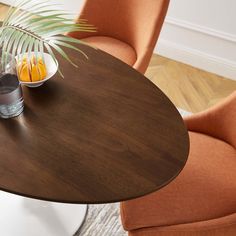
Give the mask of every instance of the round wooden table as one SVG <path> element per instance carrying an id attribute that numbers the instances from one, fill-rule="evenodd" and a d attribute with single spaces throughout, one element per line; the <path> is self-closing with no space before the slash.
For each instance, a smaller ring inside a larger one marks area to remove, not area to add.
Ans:
<path id="1" fill-rule="evenodd" d="M 178 175 L 186 163 L 189 149 L 189 141 L 187 131 L 180 115 L 168 98 L 150 81 L 132 68 L 115 58 L 99 50 L 80 45 L 79 47 L 90 57 L 88 61 L 76 52 L 66 50 L 71 58 L 80 68 L 75 68 L 62 59 L 59 60 L 59 64 L 65 76 L 64 80 L 57 75 L 39 88 L 30 89 L 26 87 L 23 88 L 25 107 L 23 114 L 16 118 L 7 120 L 0 120 L 0 189 L 8 192 L 27 197 L 43 200 L 65 203 L 85 204 L 90 203 L 108 203 L 122 201 L 142 196 L 157 190 L 166 185 Z M 71 205 L 75 207 L 82 205 Z"/>

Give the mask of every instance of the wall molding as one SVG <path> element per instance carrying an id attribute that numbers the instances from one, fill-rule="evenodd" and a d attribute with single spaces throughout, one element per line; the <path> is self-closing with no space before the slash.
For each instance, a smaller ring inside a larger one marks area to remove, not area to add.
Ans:
<path id="1" fill-rule="evenodd" d="M 179 61 L 204 70 L 210 72 L 229 78 L 236 80 L 236 62 L 234 61 L 227 60 L 227 59 L 211 55 L 201 51 L 178 44 L 172 42 L 164 39 L 160 39 L 158 42 L 157 49 L 156 47 L 155 53 L 159 54 L 166 57 Z"/>
<path id="2" fill-rule="evenodd" d="M 225 40 L 235 43 L 236 43 L 236 35 L 235 35 L 221 31 L 220 31 L 207 27 L 192 23 L 186 21 L 171 17 L 166 17 L 165 23 L 168 24 L 170 24 L 179 27 L 189 30 L 204 34 L 210 36 Z"/>

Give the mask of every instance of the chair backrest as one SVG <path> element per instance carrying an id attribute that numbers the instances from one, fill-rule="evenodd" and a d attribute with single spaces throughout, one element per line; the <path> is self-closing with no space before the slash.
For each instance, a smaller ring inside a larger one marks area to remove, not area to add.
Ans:
<path id="1" fill-rule="evenodd" d="M 148 50 L 152 51 L 155 45 L 161 29 L 169 4 L 169 0 L 86 0 L 81 12 L 78 18 L 86 19 L 97 28 L 97 32 L 93 33 L 77 32 L 70 34 L 73 37 L 82 38 L 90 36 L 99 36 L 97 35 L 112 37 L 127 43 L 136 50 L 137 55 L 142 54 L 143 51 Z"/>
<path id="2" fill-rule="evenodd" d="M 236 90 L 233 93 L 220 103 L 213 107 L 205 111 L 199 113 L 195 115 L 185 118 L 185 121 L 189 130 L 204 133 L 227 142 L 236 148 Z"/>

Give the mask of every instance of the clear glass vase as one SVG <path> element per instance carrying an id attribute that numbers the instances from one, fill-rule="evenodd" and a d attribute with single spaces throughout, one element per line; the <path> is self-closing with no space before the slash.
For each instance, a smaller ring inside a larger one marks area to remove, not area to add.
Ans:
<path id="1" fill-rule="evenodd" d="M 3 55 L 1 48 L 0 50 L 0 118 L 9 118 L 17 116 L 22 113 L 23 109 L 24 109 L 24 105 L 21 86 L 18 79 L 16 72 L 16 68 L 15 59 L 10 56 L 12 55 L 7 55 L 7 63 L 2 63 L 1 59 L 4 54 Z"/>

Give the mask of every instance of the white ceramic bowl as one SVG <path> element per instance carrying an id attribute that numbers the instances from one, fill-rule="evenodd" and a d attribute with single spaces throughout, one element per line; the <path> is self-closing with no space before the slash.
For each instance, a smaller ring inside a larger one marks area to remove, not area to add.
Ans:
<path id="1" fill-rule="evenodd" d="M 44 53 L 44 57 L 47 73 L 47 74 L 44 80 L 37 81 L 33 82 L 26 82 L 20 81 L 21 84 L 26 86 L 29 87 L 38 87 L 42 85 L 42 84 L 48 80 L 57 72 L 58 68 L 58 62 L 55 63 L 55 62 L 50 54 L 46 53 Z M 25 54 L 26 56 L 28 55 L 26 54 Z M 21 55 L 20 56 L 21 58 Z M 16 59 L 17 61 L 17 58 Z"/>

